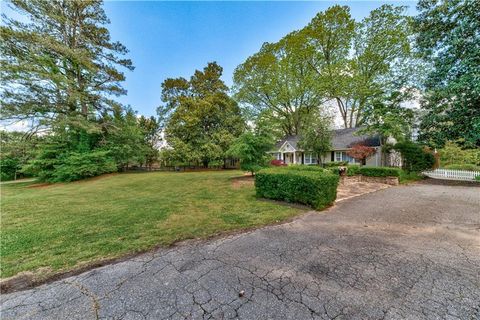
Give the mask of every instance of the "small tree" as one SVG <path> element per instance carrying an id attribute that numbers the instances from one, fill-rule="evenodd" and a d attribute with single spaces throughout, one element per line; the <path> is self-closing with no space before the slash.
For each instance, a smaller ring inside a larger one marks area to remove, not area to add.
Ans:
<path id="1" fill-rule="evenodd" d="M 303 150 L 311 152 L 316 155 L 318 164 L 322 164 L 322 158 L 325 154 L 331 150 L 331 144 L 332 132 L 330 128 L 330 118 L 323 117 L 320 112 L 316 112 L 311 116 L 309 121 L 305 121 L 301 131 L 301 138 L 298 144 Z"/>
<path id="2" fill-rule="evenodd" d="M 254 173 L 262 168 L 267 166 L 270 159 L 270 157 L 267 153 L 271 148 L 273 144 L 272 138 L 266 135 L 255 134 L 251 132 L 246 132 L 236 139 L 228 151 L 227 154 L 240 160 L 240 166 L 242 170 L 249 171 L 254 175 Z"/>
<path id="3" fill-rule="evenodd" d="M 364 165 L 366 164 L 366 159 L 375 154 L 376 150 L 375 148 L 367 146 L 360 144 L 355 144 L 351 149 L 347 151 L 347 155 L 359 161 L 361 161 L 361 164 Z"/>

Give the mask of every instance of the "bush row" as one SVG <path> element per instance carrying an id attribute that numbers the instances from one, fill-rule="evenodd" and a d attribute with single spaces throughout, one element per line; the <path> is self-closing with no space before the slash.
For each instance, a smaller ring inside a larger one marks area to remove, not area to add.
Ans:
<path id="1" fill-rule="evenodd" d="M 290 167 L 286 168 L 270 168 L 259 171 L 255 177 L 256 196 L 271 199 L 304 204 L 311 206 L 315 209 L 320 210 L 332 204 L 336 198 L 339 176 L 327 171 L 305 169 L 313 167 L 306 167 L 303 169 Z"/>
<path id="2" fill-rule="evenodd" d="M 30 165 L 25 167 L 25 171 L 38 177 L 41 181 L 52 182 L 68 182 L 96 176 L 106 173 L 116 172 L 118 168 L 115 162 L 110 157 L 110 151 L 92 151 L 83 153 L 71 152 L 63 155 L 58 158 L 47 158 L 47 157 L 35 159 Z M 54 168 L 54 170 L 44 170 L 47 168 Z M 42 167 L 42 170 L 37 169 Z"/>
<path id="3" fill-rule="evenodd" d="M 402 171 L 402 170 L 398 168 L 386 167 L 370 167 L 353 165 L 351 166 L 347 166 L 347 170 L 346 175 L 349 176 L 360 175 L 372 177 L 386 177 L 390 176 L 399 177 Z M 333 167 L 328 169 L 335 174 L 339 174 L 339 167 Z"/>
<path id="4" fill-rule="evenodd" d="M 322 167 L 310 165 L 304 165 L 297 164 L 293 165 L 289 165 L 285 167 L 285 168 L 289 170 L 300 171 L 310 171 L 319 172 L 323 172 L 326 170 L 322 168 Z"/>

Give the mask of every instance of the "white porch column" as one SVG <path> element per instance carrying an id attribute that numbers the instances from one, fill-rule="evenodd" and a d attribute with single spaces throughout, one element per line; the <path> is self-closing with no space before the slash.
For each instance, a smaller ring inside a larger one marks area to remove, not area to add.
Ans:
<path id="1" fill-rule="evenodd" d="M 293 155 L 293 163 L 296 164 L 296 153 L 294 150 Z"/>

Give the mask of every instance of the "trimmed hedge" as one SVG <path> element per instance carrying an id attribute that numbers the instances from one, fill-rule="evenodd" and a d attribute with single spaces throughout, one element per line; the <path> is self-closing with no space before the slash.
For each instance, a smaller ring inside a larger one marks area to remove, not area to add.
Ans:
<path id="1" fill-rule="evenodd" d="M 319 172 L 323 172 L 326 170 L 321 167 L 317 166 L 310 166 L 304 165 L 297 164 L 293 165 L 290 165 L 284 168 L 288 170 L 301 171 L 310 171 Z"/>
<path id="2" fill-rule="evenodd" d="M 332 204 L 336 199 L 339 177 L 331 172 L 314 170 L 300 170 L 289 168 L 271 168 L 265 169 L 258 172 L 255 177 L 255 183 L 256 193 L 258 197 L 304 204 L 311 206 L 315 209 L 320 210 Z"/>
<path id="3" fill-rule="evenodd" d="M 389 167 L 361 167 L 358 171 L 358 173 L 364 176 L 373 177 L 399 177 L 401 174 L 401 169 L 397 168 Z"/>

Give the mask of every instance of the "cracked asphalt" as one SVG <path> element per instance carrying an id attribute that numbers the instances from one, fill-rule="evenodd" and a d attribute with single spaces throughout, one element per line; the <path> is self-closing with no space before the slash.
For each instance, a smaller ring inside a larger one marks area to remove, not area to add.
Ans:
<path id="1" fill-rule="evenodd" d="M 309 213 L 290 223 L 260 229 L 215 240 L 190 242 L 142 255 L 126 261 L 92 270 L 85 273 L 30 289 L 1 296 L 1 319 L 298 319 L 480 319 L 480 188 L 474 187 L 416 184 L 409 186 L 393 187 L 359 197 L 343 201 L 327 211 Z"/>

